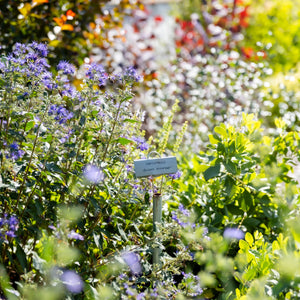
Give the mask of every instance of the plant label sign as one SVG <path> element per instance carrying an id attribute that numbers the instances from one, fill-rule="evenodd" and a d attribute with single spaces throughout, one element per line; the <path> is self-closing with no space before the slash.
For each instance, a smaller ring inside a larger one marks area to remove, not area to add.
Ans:
<path id="1" fill-rule="evenodd" d="M 176 157 L 166 157 L 164 158 L 146 159 L 142 159 L 134 161 L 134 166 L 136 178 L 137 177 L 158 176 L 166 174 L 172 174 L 177 172 L 178 171 L 177 166 L 177 162 Z"/>

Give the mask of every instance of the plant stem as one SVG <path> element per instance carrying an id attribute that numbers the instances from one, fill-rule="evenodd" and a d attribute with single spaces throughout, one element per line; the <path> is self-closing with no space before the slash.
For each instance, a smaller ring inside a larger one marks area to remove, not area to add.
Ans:
<path id="1" fill-rule="evenodd" d="M 44 112 L 41 120 L 39 125 L 37 129 L 37 131 L 34 142 L 29 161 L 27 165 L 23 179 L 22 184 L 20 188 L 17 200 L 16 207 L 17 208 L 19 204 L 20 199 L 23 192 L 29 171 L 30 166 L 31 168 L 31 164 L 33 157 L 33 156 L 37 143 L 39 135 L 39 131 L 43 121 L 46 114 L 47 109 L 49 105 L 49 102 Z"/>

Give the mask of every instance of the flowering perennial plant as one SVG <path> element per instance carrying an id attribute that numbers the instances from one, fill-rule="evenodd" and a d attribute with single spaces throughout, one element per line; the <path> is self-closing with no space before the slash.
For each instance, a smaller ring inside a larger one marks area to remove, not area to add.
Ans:
<path id="1" fill-rule="evenodd" d="M 151 194 L 162 190 L 162 181 L 151 178 L 139 179 L 134 178 L 133 161 L 146 156 L 154 149 L 151 140 L 147 141 L 141 128 L 144 116 L 142 112 L 132 109 L 133 88 L 142 78 L 132 67 L 111 75 L 99 64 L 84 65 L 79 71 L 67 61 L 61 61 L 53 74 L 47 60 L 47 45 L 34 42 L 29 44 L 16 44 L 12 53 L 1 57 L 0 84 L 0 184 L 1 214 L 0 262 L 6 282 L 0 280 L 0 294 L 10 297 L 13 293 L 32 300 L 36 292 L 52 294 L 55 300 L 65 296 L 80 300 L 84 297 L 98 297 L 106 289 L 116 299 L 123 294 L 141 299 L 173 294 L 179 292 L 169 270 L 169 262 L 164 263 L 160 275 L 153 272 L 151 265 L 152 238 Z M 171 128 L 172 115 L 160 136 L 161 140 L 158 151 L 164 153 Z M 168 195 L 172 190 L 171 182 L 180 177 L 179 173 L 169 175 L 164 193 Z M 176 259 L 180 263 L 186 255 L 182 250 Z M 184 128 L 176 141 L 177 150 L 184 133 Z M 171 285 L 164 285 L 166 275 Z"/>

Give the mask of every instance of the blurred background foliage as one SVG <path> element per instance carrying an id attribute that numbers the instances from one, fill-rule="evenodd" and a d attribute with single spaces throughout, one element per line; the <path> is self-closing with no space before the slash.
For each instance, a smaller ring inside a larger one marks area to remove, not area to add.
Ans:
<path id="1" fill-rule="evenodd" d="M 249 9 L 251 16 L 249 26 L 245 32 L 244 44 L 253 52 L 264 50 L 267 54 L 266 60 L 271 64 L 274 71 L 277 72 L 286 72 L 297 68 L 300 56 L 300 0 L 284 0 L 286 1 L 274 0 L 265 1 L 259 0 L 255 0 L 251 2 Z"/>
<path id="2" fill-rule="evenodd" d="M 121 26 L 125 15 L 130 14 L 131 9 L 135 8 L 139 5 L 137 1 L 121 0 L 118 5 L 112 6 L 108 6 L 108 1 L 102 0 L 81 0 L 77 1 L 73 0 L 69 1 L 60 0 L 56 1 L 43 0 L 21 1 L 10 0 L 0 2 L 0 38 L 1 52 L 9 52 L 16 42 L 22 42 L 24 43 L 34 41 L 44 42 L 48 44 L 51 51 L 49 57 L 50 63 L 56 63 L 60 60 L 65 59 L 77 65 L 81 64 L 84 58 L 89 56 L 89 52 L 95 41 L 98 47 L 111 47 L 112 39 L 107 36 L 109 29 Z M 100 23 L 101 27 L 95 33 L 96 23 Z M 101 39 L 96 37 L 101 36 Z"/>

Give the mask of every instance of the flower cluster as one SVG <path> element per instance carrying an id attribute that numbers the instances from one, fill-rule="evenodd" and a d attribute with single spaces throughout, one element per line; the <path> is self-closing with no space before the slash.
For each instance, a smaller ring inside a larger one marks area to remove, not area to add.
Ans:
<path id="1" fill-rule="evenodd" d="M 62 74 L 67 75 L 74 75 L 75 73 L 75 69 L 74 65 L 71 64 L 65 61 L 60 61 L 58 65 L 57 64 L 57 69 L 58 71 L 62 71 Z"/>
<path id="2" fill-rule="evenodd" d="M 172 220 L 173 220 L 181 226 L 184 227 L 191 226 L 193 229 L 195 226 L 195 224 L 189 221 L 189 219 L 191 216 L 191 214 L 189 210 L 185 208 L 182 204 L 179 204 L 178 210 L 177 212 L 173 211 L 172 212 Z"/>
<path id="3" fill-rule="evenodd" d="M 3 214 L 5 215 L 1 218 L 0 219 L 0 241 L 3 240 L 4 240 L 8 237 L 16 237 L 16 231 L 18 230 L 19 224 L 19 220 L 14 216 L 8 216 L 7 214 Z"/>
<path id="4" fill-rule="evenodd" d="M 133 67 L 128 67 L 124 72 L 124 77 L 128 78 L 133 81 L 139 82 L 142 78 L 143 77 L 139 75 L 137 70 Z"/>
<path id="5" fill-rule="evenodd" d="M 127 264 L 131 271 L 133 275 L 138 275 L 142 272 L 142 268 L 140 262 L 138 254 L 137 254 L 133 252 L 125 251 L 127 252 L 123 252 L 121 256 L 125 263 Z"/>
<path id="6" fill-rule="evenodd" d="M 20 149 L 19 145 L 15 142 L 13 142 L 13 143 L 9 145 L 9 151 L 6 156 L 8 158 L 10 158 L 15 161 L 21 158 L 25 153 L 24 151 Z"/>
<path id="7" fill-rule="evenodd" d="M 137 148 L 141 150 L 141 151 L 145 151 L 149 149 L 149 145 L 146 142 L 144 138 L 140 137 L 133 137 L 133 139 L 137 144 Z"/>
<path id="8" fill-rule="evenodd" d="M 182 173 L 179 169 L 177 172 L 172 174 L 168 174 L 169 177 L 173 180 L 179 179 L 181 177 Z"/>
<path id="9" fill-rule="evenodd" d="M 85 74 L 87 78 L 96 82 L 101 87 L 105 85 L 108 79 L 108 75 L 105 71 L 105 70 L 101 64 L 93 63 L 87 66 L 87 70 Z"/>
<path id="10" fill-rule="evenodd" d="M 61 124 L 65 123 L 69 120 L 75 115 L 67 109 L 61 105 L 51 105 L 51 106 L 48 112 L 48 115 L 52 115 L 56 116 L 53 118 L 59 122 L 59 124 Z"/>

